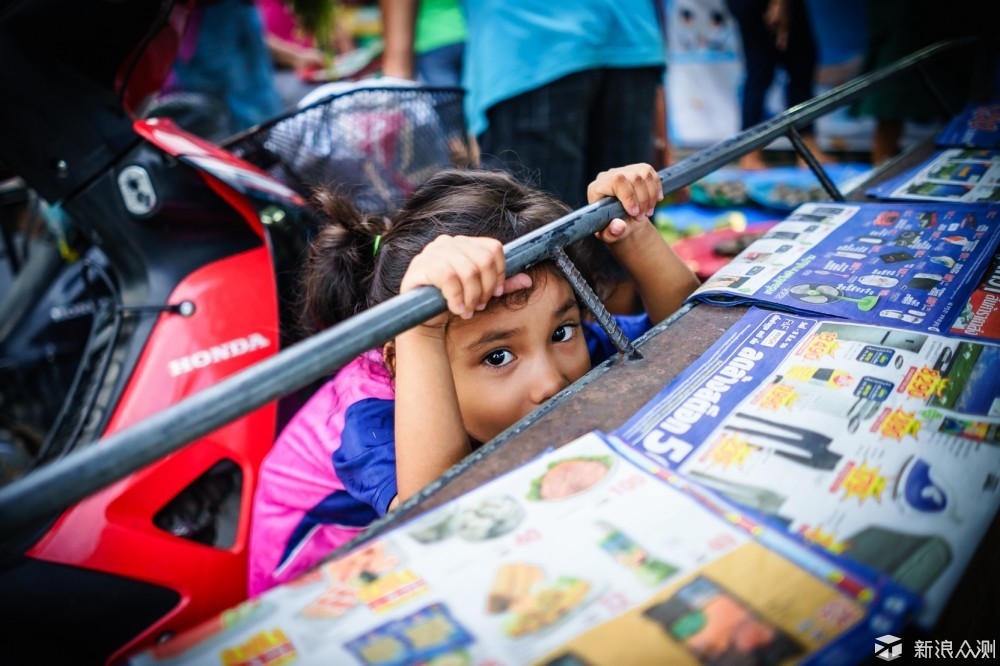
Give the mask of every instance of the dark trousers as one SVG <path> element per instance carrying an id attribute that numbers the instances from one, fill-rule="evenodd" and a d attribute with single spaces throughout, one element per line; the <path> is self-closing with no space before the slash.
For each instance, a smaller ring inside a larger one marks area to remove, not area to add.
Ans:
<path id="1" fill-rule="evenodd" d="M 490 125 L 479 138 L 483 166 L 510 171 L 575 208 L 586 204 L 586 187 L 600 171 L 633 163 L 650 161 L 652 155 L 654 99 L 663 71 L 658 67 L 629 69 L 597 69 L 578 72 L 494 105 L 486 113 Z"/>
<path id="2" fill-rule="evenodd" d="M 764 107 L 765 95 L 774 78 L 776 66 L 780 64 L 788 74 L 788 82 L 785 93 L 787 107 L 790 108 L 812 98 L 817 54 L 813 31 L 803 0 L 791 0 L 788 41 L 785 51 L 779 51 L 775 44 L 775 36 L 765 24 L 763 19 L 769 0 L 726 0 L 727 6 L 739 25 L 743 48 L 746 72 L 742 96 L 741 121 L 742 129 L 747 129 L 765 120 Z M 808 133 L 812 127 L 803 127 L 802 131 Z"/>

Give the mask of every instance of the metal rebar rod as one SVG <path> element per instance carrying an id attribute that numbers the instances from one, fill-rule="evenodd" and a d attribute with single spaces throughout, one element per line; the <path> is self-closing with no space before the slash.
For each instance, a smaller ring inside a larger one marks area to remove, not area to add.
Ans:
<path id="1" fill-rule="evenodd" d="M 829 177 L 825 170 L 805 143 L 798 129 L 794 126 L 788 127 L 788 137 L 796 150 L 799 154 L 804 159 L 819 181 L 821 185 L 834 201 L 843 202 L 845 198 L 838 188 Z"/>
<path id="2" fill-rule="evenodd" d="M 594 316 L 598 323 L 616 346 L 620 353 L 632 358 L 641 358 L 641 356 L 613 318 L 611 314 L 587 283 L 580 272 L 562 248 L 555 248 L 553 256 L 558 266 L 567 278 L 574 291 L 588 309 Z"/>
<path id="3" fill-rule="evenodd" d="M 922 65 L 918 64 L 915 69 L 917 75 L 926 89 L 944 114 L 949 117 L 953 116 L 955 112 L 936 84 L 933 81 Z"/>
<path id="4" fill-rule="evenodd" d="M 240 417 L 328 374 L 367 350 L 382 345 L 400 333 L 446 311 L 446 303 L 438 288 L 422 287 L 389 300 L 313 336 L 131 426 L 76 451 L 0 489 L 0 534 L 10 534 L 46 519 L 88 495 Z M 626 213 L 618 200 L 605 199 L 564 216 L 504 246 L 509 276 L 552 254 L 554 250 L 604 228 L 610 220 Z"/>

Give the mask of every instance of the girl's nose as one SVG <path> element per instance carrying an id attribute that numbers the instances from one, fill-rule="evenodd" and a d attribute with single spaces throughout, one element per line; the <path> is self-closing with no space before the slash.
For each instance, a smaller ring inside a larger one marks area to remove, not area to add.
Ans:
<path id="1" fill-rule="evenodd" d="M 540 363 L 532 382 L 530 397 L 533 403 L 540 405 L 571 383 L 568 378 L 551 358 L 546 358 Z"/>

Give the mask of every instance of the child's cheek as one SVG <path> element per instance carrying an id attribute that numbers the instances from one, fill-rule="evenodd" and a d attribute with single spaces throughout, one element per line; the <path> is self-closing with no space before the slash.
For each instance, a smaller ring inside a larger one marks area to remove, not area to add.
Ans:
<path id="1" fill-rule="evenodd" d="M 573 345 L 571 361 L 571 368 L 567 375 L 572 383 L 579 379 L 591 369 L 589 352 L 581 335 L 579 344 Z"/>

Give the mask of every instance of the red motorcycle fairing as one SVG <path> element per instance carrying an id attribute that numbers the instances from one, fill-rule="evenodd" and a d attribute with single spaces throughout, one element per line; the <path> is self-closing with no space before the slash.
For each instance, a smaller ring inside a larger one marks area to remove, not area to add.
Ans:
<path id="1" fill-rule="evenodd" d="M 195 4 L 195 0 L 173 0 L 161 3 L 161 23 L 151 27 L 152 36 L 146 41 L 139 42 L 116 72 L 114 79 L 114 89 L 121 97 L 124 108 L 131 114 L 152 94 L 158 92 L 167 80 L 171 72 L 174 60 L 180 48 L 190 14 Z"/>
<path id="2" fill-rule="evenodd" d="M 111 657 L 112 662 L 135 650 L 152 645 L 159 636 L 185 629 L 246 598 L 246 554 L 250 505 L 259 464 L 273 442 L 276 414 L 273 403 L 224 427 L 77 504 L 62 515 L 40 541 L 27 551 L 28 557 L 105 572 L 174 589 L 181 601 L 165 616 L 121 648 Z M 116 432 L 278 351 L 278 321 L 273 270 L 269 250 L 263 246 L 218 261 L 192 273 L 176 287 L 169 302 L 190 301 L 198 305 L 192 317 L 161 314 L 105 434 Z M 154 525 L 154 515 L 205 472 L 224 459 L 238 464 L 242 477 L 239 518 L 232 546 L 217 548 L 172 535 Z"/>
<path id="3" fill-rule="evenodd" d="M 89 367 L 77 391 L 80 403 L 69 403 L 74 414 L 83 413 L 77 435 L 59 434 L 59 447 L 40 464 L 120 430 L 278 351 L 279 313 L 273 245 L 248 194 L 282 206 L 302 205 L 302 198 L 260 170 L 162 121 L 133 122 L 119 102 L 129 109 L 166 74 L 190 0 L 31 0 L 0 9 L 0 79 L 17 104 L 0 105 L 0 120 L 8 132 L 0 134 L 0 160 L 49 202 L 59 202 L 83 240 L 106 255 L 107 289 L 120 330 L 104 330 L 109 361 Z M 277 408 L 272 403 L 79 502 L 15 540 L 16 549 L 0 552 L 0 622 L 15 639 L 0 647 L 0 662 L 112 663 L 245 599 L 249 512 L 259 464 L 274 441 Z M 235 482 L 226 487 L 227 517 L 223 536 L 204 538 L 197 510 L 185 515 L 189 493 L 222 464 Z M 148 212 L 130 207 L 123 175 L 128 168 L 156 195 Z M 186 301 L 196 305 L 192 316 L 155 310 Z"/>
<path id="4" fill-rule="evenodd" d="M 253 196 L 285 205 L 304 206 L 306 201 L 296 192 L 257 167 L 211 143 L 180 129 L 172 120 L 164 118 L 153 118 L 135 122 L 134 127 L 136 133 L 171 155 L 220 180 L 245 196 Z M 263 234 L 258 221 L 255 227 L 259 234 Z"/>

